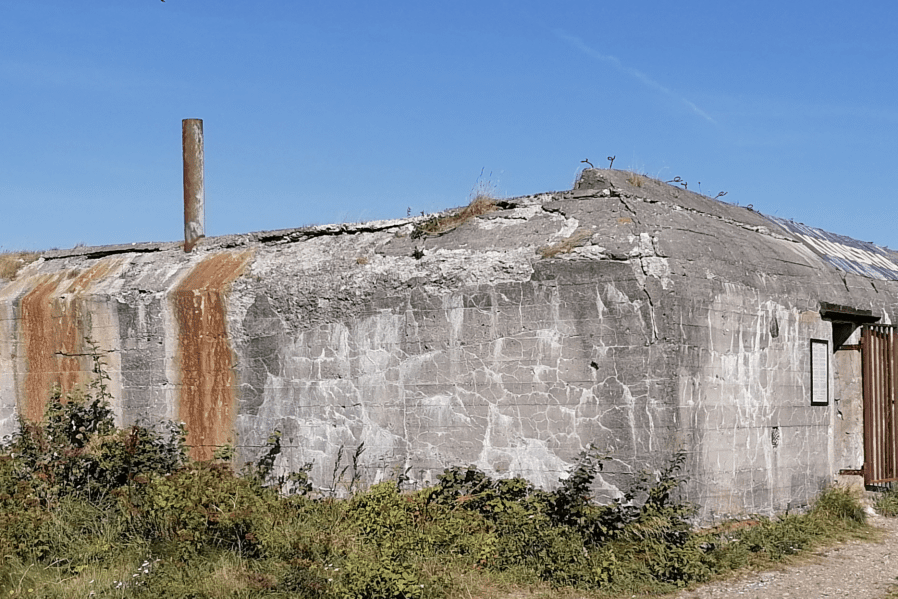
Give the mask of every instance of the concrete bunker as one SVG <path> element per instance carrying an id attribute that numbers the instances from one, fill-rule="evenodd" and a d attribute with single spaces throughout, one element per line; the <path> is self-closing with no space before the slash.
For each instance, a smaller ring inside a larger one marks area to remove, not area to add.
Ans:
<path id="1" fill-rule="evenodd" d="M 338 448 L 367 447 L 359 462 L 369 483 L 405 472 L 417 484 L 427 484 L 448 466 L 473 464 L 497 476 L 521 475 L 542 486 L 553 485 L 590 442 L 614 453 L 597 482 L 597 494 L 614 497 L 641 469 L 660 470 L 679 449 L 687 453 L 685 494 L 701 506 L 701 518 L 781 511 L 804 504 L 836 476 L 873 473 L 868 446 L 872 435 L 887 475 L 895 454 L 892 416 L 866 400 L 868 383 L 875 378 L 888 395 L 889 336 L 898 297 L 898 253 L 720 201 L 622 170 L 585 170 L 572 190 L 512 198 L 438 235 L 421 232 L 427 217 L 313 227 L 199 239 L 192 254 L 176 242 L 50 251 L 0 287 L 0 435 L 12 432 L 17 414 L 35 415 L 56 371 L 63 386 L 77 384 L 86 365 L 77 361 L 54 365 L 91 338 L 108 357 L 119 421 L 195 418 L 194 455 L 207 458 L 217 445 L 232 443 L 243 460 L 254 459 L 272 429 L 281 430 L 283 450 L 276 467 L 288 470 L 313 461 L 312 478 L 319 487 L 328 485 Z M 881 357 L 872 365 L 860 357 L 864 351 Z M 56 348 L 46 330 L 61 331 Z M 889 424 L 870 429 L 871 417 Z"/>

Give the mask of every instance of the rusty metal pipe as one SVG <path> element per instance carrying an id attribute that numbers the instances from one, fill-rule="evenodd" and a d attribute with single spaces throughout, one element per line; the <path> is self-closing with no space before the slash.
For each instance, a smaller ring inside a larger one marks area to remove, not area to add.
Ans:
<path id="1" fill-rule="evenodd" d="M 204 183 L 204 150 L 203 123 L 202 119 L 183 119 L 182 124 L 183 173 L 184 205 L 184 252 L 191 252 L 198 241 L 205 236 L 205 213 L 204 204 L 205 200 Z"/>

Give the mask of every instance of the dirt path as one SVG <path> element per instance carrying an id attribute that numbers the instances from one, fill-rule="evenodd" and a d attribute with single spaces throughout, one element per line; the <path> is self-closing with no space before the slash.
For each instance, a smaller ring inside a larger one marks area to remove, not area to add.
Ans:
<path id="1" fill-rule="evenodd" d="M 777 570 L 749 573 L 736 580 L 715 582 L 694 590 L 686 591 L 673 595 L 670 599 L 806 599 L 847 597 L 863 599 L 876 599 L 888 596 L 890 589 L 898 589 L 898 518 L 886 518 L 874 515 L 869 522 L 885 532 L 881 541 L 848 541 L 821 551 L 814 555 L 811 561 Z"/>

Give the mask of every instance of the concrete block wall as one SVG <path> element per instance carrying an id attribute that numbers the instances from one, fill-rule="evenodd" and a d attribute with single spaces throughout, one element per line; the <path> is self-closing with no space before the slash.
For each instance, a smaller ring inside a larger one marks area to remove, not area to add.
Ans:
<path id="1" fill-rule="evenodd" d="M 590 442 L 613 453 L 595 486 L 598 496 L 617 497 L 640 471 L 662 469 L 679 449 L 687 453 L 685 494 L 700 505 L 704 520 L 741 513 L 770 513 L 806 504 L 836 472 L 835 405 L 810 406 L 810 338 L 832 340 L 832 325 L 819 317 L 820 300 L 872 308 L 889 318 L 896 308 L 894 284 L 842 273 L 763 215 L 618 171 L 587 171 L 574 190 L 505 200 L 498 209 L 440 236 L 415 236 L 416 219 L 286 230 L 202 240 L 191 255 L 174 243 L 50 252 L 0 289 L 0 435 L 13 431 L 16 414 L 38 418 L 52 382 L 70 388 L 86 380 L 88 338 L 102 351 L 113 379 L 114 409 L 122 423 L 176 419 L 187 423 L 195 457 L 208 458 L 221 444 L 235 444 L 240 460 L 254 460 L 272 430 L 281 430 L 284 450 L 276 465 L 285 472 L 312 461 L 315 485 L 328 489 L 340 447 L 348 455 L 364 442 L 360 465 L 366 483 L 406 473 L 417 485 L 429 484 L 448 466 L 473 464 L 496 476 L 520 475 L 551 488 Z M 560 254 L 544 250 L 576 238 Z"/>

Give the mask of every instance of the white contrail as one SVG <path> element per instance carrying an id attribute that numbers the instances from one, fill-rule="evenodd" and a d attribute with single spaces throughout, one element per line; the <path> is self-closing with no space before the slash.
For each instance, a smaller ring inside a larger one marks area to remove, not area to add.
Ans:
<path id="1" fill-rule="evenodd" d="M 617 70 L 638 80 L 648 87 L 660 92 L 688 106 L 692 111 L 712 124 L 717 124 L 711 117 L 692 102 L 674 92 L 650 78 L 639 70 L 623 65 L 617 57 L 602 54 L 586 45 L 583 41 L 560 30 L 554 30 L 555 35 L 565 41 L 592 58 L 611 65 Z"/>

